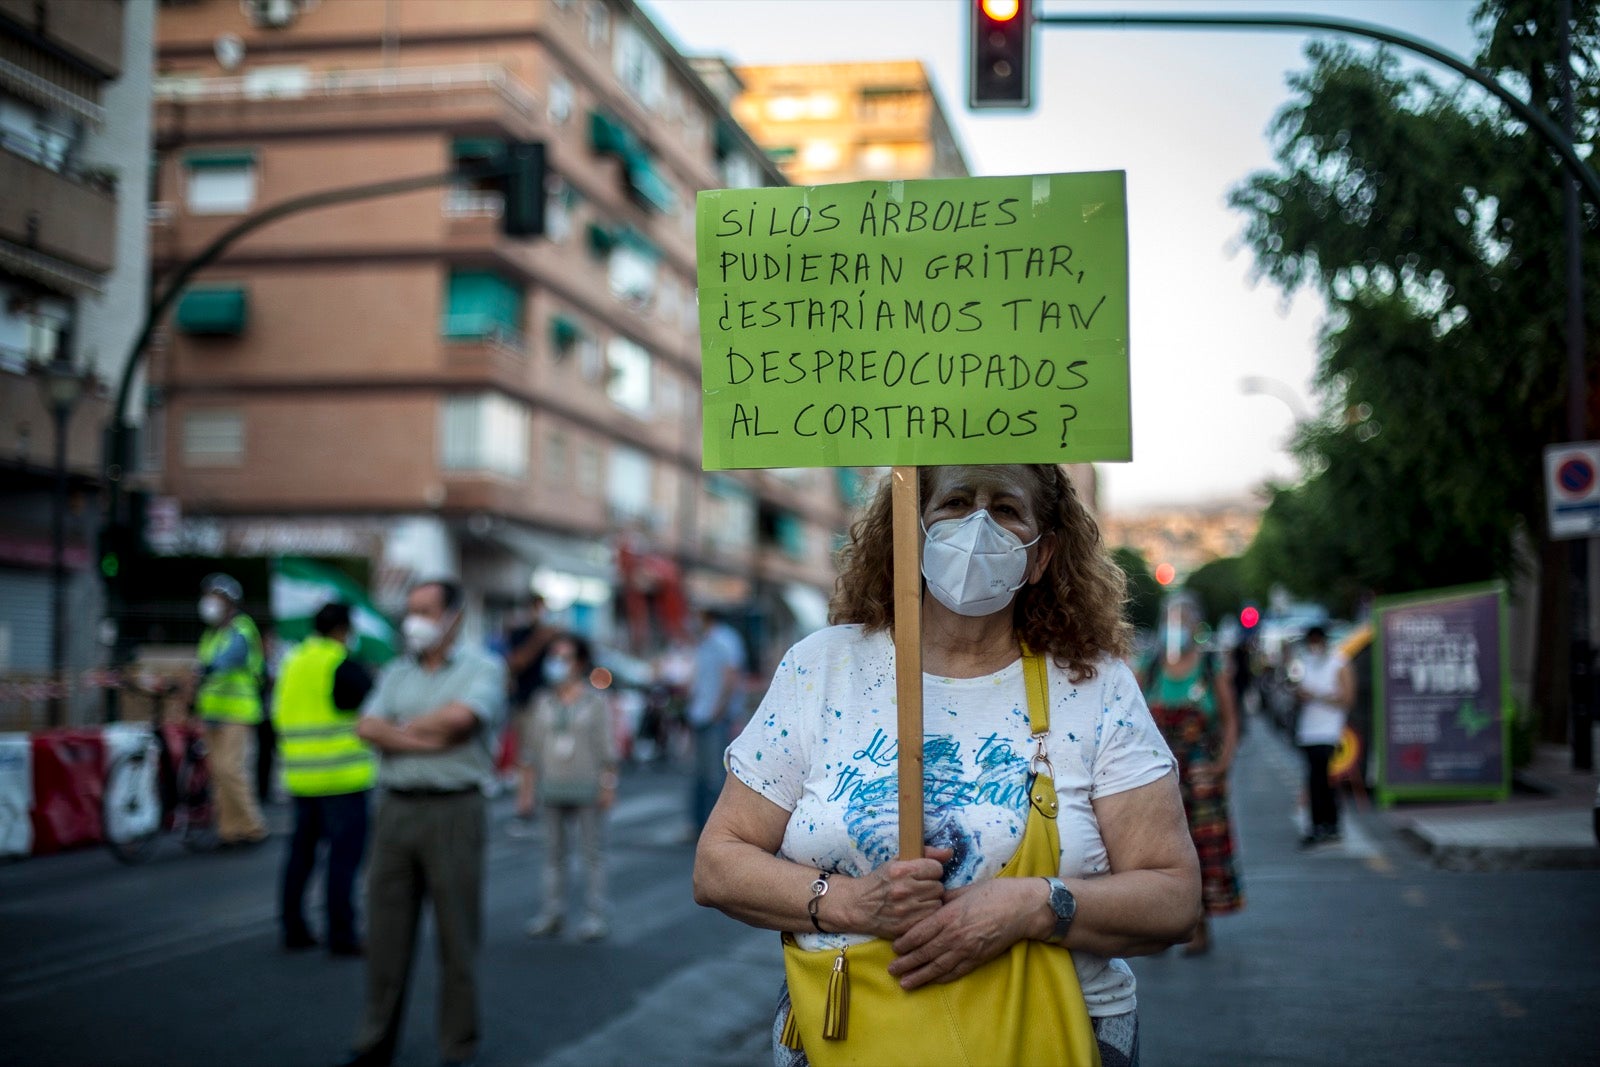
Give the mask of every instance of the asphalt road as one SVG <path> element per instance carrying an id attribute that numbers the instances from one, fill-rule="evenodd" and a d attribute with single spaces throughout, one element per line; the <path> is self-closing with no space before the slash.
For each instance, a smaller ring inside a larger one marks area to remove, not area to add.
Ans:
<path id="1" fill-rule="evenodd" d="M 1279 739 L 1257 722 L 1236 767 L 1235 796 L 1248 906 L 1215 924 L 1215 947 L 1207 957 L 1162 956 L 1136 961 L 1146 1067 L 1259 1064 L 1593 1064 L 1600 1016 L 1600 871 L 1453 873 L 1433 869 L 1374 819 L 1348 819 L 1346 843 L 1309 854 L 1295 850 L 1298 759 Z M 251 852 L 192 856 L 170 843 L 147 867 L 123 868 L 100 849 L 0 866 L 0 1062 L 18 1065 L 194 1065 L 200 1067 L 319 1065 L 335 1061 L 351 1035 L 363 990 L 361 962 L 279 951 L 273 905 L 281 841 Z M 688 887 L 692 848 L 682 842 L 684 783 L 677 771 L 634 769 L 627 772 L 609 838 L 613 935 L 605 942 L 529 941 L 520 928 L 534 909 L 541 841 L 513 839 L 506 831 L 507 801 L 496 801 L 482 967 L 483 1064 L 674 1064 L 740 1067 L 768 1062 L 764 1033 L 781 971 L 776 935 L 747 928 L 694 905 Z M 434 1064 L 434 958 L 425 934 L 399 1063 Z"/>

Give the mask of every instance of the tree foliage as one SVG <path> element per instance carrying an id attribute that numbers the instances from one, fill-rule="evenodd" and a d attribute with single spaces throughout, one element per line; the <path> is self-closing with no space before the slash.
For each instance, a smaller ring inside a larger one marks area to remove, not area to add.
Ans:
<path id="1" fill-rule="evenodd" d="M 1299 486 L 1275 489 L 1244 569 L 1251 583 L 1280 582 L 1296 593 L 1346 605 L 1363 591 L 1400 592 L 1513 574 L 1517 532 L 1543 530 L 1541 450 L 1565 435 L 1564 253 L 1560 166 L 1544 144 L 1474 86 L 1442 87 L 1428 76 L 1406 70 L 1392 53 L 1319 42 L 1307 47 L 1310 68 L 1290 78 L 1295 99 L 1273 121 L 1276 170 L 1254 174 L 1232 192 L 1261 275 L 1288 290 L 1310 285 L 1329 305 L 1316 381 L 1322 415 L 1299 431 L 1296 448 L 1308 474 Z M 1475 16 L 1483 48 L 1478 64 L 1551 115 L 1558 115 L 1554 0 L 1488 0 Z M 1579 103 L 1575 142 L 1591 146 L 1597 129 L 1597 0 L 1574 0 L 1573 62 Z M 1595 205 L 1582 209 L 1586 278 L 1600 278 Z M 1587 300 L 1591 355 L 1600 313 L 1600 287 L 1590 285 Z"/>
<path id="2" fill-rule="evenodd" d="M 1138 630 L 1147 631 L 1154 630 L 1159 621 L 1163 592 L 1143 554 L 1131 546 L 1123 546 L 1112 549 L 1112 558 L 1125 573 L 1128 581 L 1128 602 L 1126 613 L 1132 625 Z"/>

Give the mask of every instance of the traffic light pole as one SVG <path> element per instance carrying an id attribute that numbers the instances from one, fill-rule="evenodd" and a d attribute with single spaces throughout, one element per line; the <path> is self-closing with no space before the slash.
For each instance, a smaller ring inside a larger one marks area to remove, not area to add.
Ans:
<path id="1" fill-rule="evenodd" d="M 328 190 L 289 199 L 248 216 L 223 232 L 192 258 L 181 264 L 147 312 L 141 327 L 125 358 L 102 451 L 101 479 L 108 489 L 101 533 L 125 526 L 123 482 L 132 468 L 131 429 L 127 411 L 134 381 L 152 336 L 194 275 L 217 261 L 234 243 L 266 225 L 308 211 L 349 202 L 373 199 L 463 181 L 505 177 L 509 172 L 508 165 L 495 163 L 485 167 L 453 169 L 445 172 Z M 126 665 L 128 649 L 122 599 L 116 582 L 107 584 L 108 613 L 115 623 L 111 666 L 116 670 Z M 114 685 L 106 690 L 105 721 L 115 721 L 119 716 L 118 690 Z"/>
<path id="2" fill-rule="evenodd" d="M 1563 0 L 1558 6 L 1562 63 L 1563 128 L 1500 84 L 1495 78 L 1427 42 L 1375 24 L 1317 16 L 1266 14 L 1035 14 L 1036 24 L 1106 28 L 1172 28 L 1330 31 L 1364 37 L 1406 49 L 1448 67 L 1491 93 L 1545 142 L 1565 162 L 1568 179 L 1563 181 L 1567 295 L 1567 436 L 1572 442 L 1585 439 L 1586 330 L 1582 304 L 1581 225 L 1576 186 L 1581 185 L 1596 208 L 1600 210 L 1600 175 L 1577 155 L 1571 139 L 1573 107 L 1570 79 L 1571 2 Z M 1570 627 L 1569 716 L 1573 769 L 1587 772 L 1593 766 L 1591 716 L 1597 699 L 1594 654 L 1589 627 L 1588 541 L 1568 543 L 1573 584 Z"/>

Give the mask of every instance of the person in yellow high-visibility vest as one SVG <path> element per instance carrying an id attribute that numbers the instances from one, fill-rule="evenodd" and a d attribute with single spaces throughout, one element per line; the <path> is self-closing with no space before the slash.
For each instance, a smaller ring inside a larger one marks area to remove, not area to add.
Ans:
<path id="1" fill-rule="evenodd" d="M 225 574 L 212 574 L 203 581 L 198 611 L 206 627 L 197 648 L 195 712 L 206 724 L 210 763 L 218 807 L 218 838 L 224 846 L 259 843 L 269 835 L 246 771 L 250 745 L 262 716 L 261 685 L 264 669 L 262 643 L 254 622 L 240 610 L 244 593 L 238 581 Z"/>
<path id="2" fill-rule="evenodd" d="M 373 683 L 370 673 L 346 649 L 352 629 L 349 606 L 332 602 L 319 609 L 313 620 L 314 632 L 288 653 L 279 671 L 272 709 L 284 784 L 294 803 L 294 829 L 286 854 L 281 885 L 280 920 L 283 946 L 293 951 L 319 944 L 304 917 L 304 895 L 316 865 L 320 841 L 328 841 L 325 900 L 327 948 L 335 956 L 359 956 L 363 953 L 353 900 L 353 887 L 367 842 L 369 796 L 376 779 L 376 757 L 356 733 L 358 713 Z"/>

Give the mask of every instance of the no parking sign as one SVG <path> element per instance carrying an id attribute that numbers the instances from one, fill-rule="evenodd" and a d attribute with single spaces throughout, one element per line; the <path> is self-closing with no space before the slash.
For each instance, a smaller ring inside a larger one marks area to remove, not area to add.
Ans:
<path id="1" fill-rule="evenodd" d="M 1552 539 L 1573 539 L 1590 537 L 1600 533 L 1600 442 L 1578 442 L 1548 446 L 1545 451 L 1546 492 L 1550 535 Z"/>

